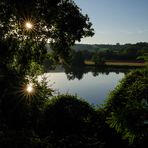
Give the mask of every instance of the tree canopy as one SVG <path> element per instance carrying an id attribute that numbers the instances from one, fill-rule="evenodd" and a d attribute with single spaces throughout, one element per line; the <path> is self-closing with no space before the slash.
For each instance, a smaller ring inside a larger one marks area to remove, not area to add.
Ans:
<path id="1" fill-rule="evenodd" d="M 45 46 L 48 42 L 50 44 L 50 48 L 54 51 L 53 53 L 54 59 L 62 61 L 67 59 L 71 46 L 74 45 L 75 41 L 80 41 L 84 37 L 94 35 L 93 30 L 91 27 L 92 25 L 89 20 L 88 16 L 81 13 L 81 9 L 77 6 L 73 0 L 13 0 L 0 0 L 0 33 L 1 31 L 0 38 L 0 60 L 6 65 L 10 67 L 14 67 L 20 70 L 27 68 L 29 68 L 29 64 L 33 61 L 39 63 L 43 60 L 47 52 Z"/>
<path id="2" fill-rule="evenodd" d="M 73 0 L 4 0 L 0 0 L 0 71 L 0 140 L 0 147 L 20 147 L 24 148 L 29 147 L 41 147 L 41 142 L 37 131 L 38 125 L 42 115 L 48 99 L 52 96 L 52 90 L 47 86 L 45 81 L 38 82 L 35 76 L 35 78 L 28 76 L 28 71 L 31 76 L 35 73 L 38 73 L 39 66 L 47 56 L 46 44 L 48 43 L 53 51 L 52 54 L 56 61 L 61 61 L 67 60 L 70 52 L 70 47 L 77 41 L 84 37 L 93 35 L 93 31 L 92 26 L 87 15 L 83 15 L 79 7 L 75 4 Z"/>

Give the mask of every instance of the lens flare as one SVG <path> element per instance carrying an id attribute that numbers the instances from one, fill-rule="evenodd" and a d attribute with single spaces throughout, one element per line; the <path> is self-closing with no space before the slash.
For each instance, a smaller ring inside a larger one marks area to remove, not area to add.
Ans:
<path id="1" fill-rule="evenodd" d="M 28 21 L 28 22 L 25 23 L 25 28 L 29 30 L 32 29 L 33 29 L 33 23 L 32 23 Z"/>
<path id="2" fill-rule="evenodd" d="M 28 94 L 30 94 L 34 92 L 34 88 L 32 83 L 30 83 L 26 85 L 26 89 L 25 89 Z"/>
<path id="3" fill-rule="evenodd" d="M 32 93 L 34 91 L 34 87 L 33 87 L 32 83 L 28 84 L 27 85 L 26 90 L 28 93 Z"/>

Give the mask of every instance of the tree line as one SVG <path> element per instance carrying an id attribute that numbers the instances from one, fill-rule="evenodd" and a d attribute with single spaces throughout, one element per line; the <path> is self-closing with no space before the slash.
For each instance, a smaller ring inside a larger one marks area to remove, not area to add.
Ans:
<path id="1" fill-rule="evenodd" d="M 148 57 L 148 43 L 144 42 L 138 42 L 140 43 L 132 44 L 128 44 L 122 45 L 118 44 L 114 45 L 87 45 L 79 44 L 74 46 L 73 48 L 73 52 L 71 52 L 72 58 L 71 57 L 73 65 L 83 65 L 85 60 L 87 60 L 94 61 L 96 65 L 101 65 L 106 61 L 132 61 L 143 62 L 147 61 Z"/>

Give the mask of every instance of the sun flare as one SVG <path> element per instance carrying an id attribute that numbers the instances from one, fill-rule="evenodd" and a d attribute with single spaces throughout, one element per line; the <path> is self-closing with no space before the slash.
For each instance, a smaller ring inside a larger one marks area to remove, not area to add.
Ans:
<path id="1" fill-rule="evenodd" d="M 33 27 L 33 23 L 32 23 L 28 21 L 28 22 L 25 23 L 25 28 L 28 29 L 32 29 Z"/>
<path id="2" fill-rule="evenodd" d="M 29 93 L 29 94 L 34 92 L 34 88 L 32 83 L 28 83 L 30 84 L 27 84 L 26 89 L 27 93 Z"/>

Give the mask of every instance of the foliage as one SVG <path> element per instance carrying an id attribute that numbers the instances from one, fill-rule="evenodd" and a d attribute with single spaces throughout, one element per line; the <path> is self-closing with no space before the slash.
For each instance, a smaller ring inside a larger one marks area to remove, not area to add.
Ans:
<path id="1" fill-rule="evenodd" d="M 96 53 L 98 52 L 94 53 L 92 57 L 92 61 L 94 62 L 96 66 L 101 65 L 103 65 L 105 61 L 105 59 L 103 55 L 101 54 L 103 53 Z"/>
<path id="2" fill-rule="evenodd" d="M 146 57 L 148 53 L 148 43 L 144 42 L 138 42 L 140 43 L 132 44 L 124 44 L 122 45 L 118 43 L 116 45 L 108 44 L 93 44 L 95 45 L 87 44 L 77 44 L 72 47 L 75 51 L 81 51 L 83 55 L 85 61 L 86 60 L 92 60 L 92 57 L 95 56 L 96 52 L 99 53 L 101 53 L 101 57 L 102 57 L 106 60 L 118 60 L 122 61 L 127 60 L 132 61 L 134 60 L 138 62 L 143 62 L 145 61 L 141 58 L 142 59 L 136 59 L 141 56 L 142 56 Z"/>
<path id="3" fill-rule="evenodd" d="M 81 67 L 72 66 L 72 68 L 70 65 L 70 67 L 66 65 L 64 65 L 65 72 L 67 76 L 68 81 L 69 80 L 73 80 L 77 78 L 79 80 L 81 80 L 83 77 L 84 72 L 85 74 L 85 68 L 81 66 Z"/>
<path id="4" fill-rule="evenodd" d="M 71 66 L 77 66 L 81 67 L 84 66 L 84 58 L 82 52 L 80 51 L 76 52 L 74 51 L 70 54 L 72 54 L 71 59 Z"/>
<path id="5" fill-rule="evenodd" d="M 137 57 L 138 60 L 143 60 L 147 62 L 148 62 L 148 55 L 145 55 Z"/>
<path id="6" fill-rule="evenodd" d="M 41 64 L 46 55 L 47 49 L 45 48 L 48 41 L 53 52 L 54 58 L 61 61 L 66 60 L 69 54 L 70 48 L 76 41 L 80 41 L 81 37 L 92 36 L 93 34 L 93 29 L 91 28 L 92 24 L 90 23 L 87 15 L 83 15 L 80 10 L 75 3 L 71 0 L 25 0 L 21 1 L 17 0 L 8 1 L 10 0 L 0 0 L 0 33 L 1 31 L 0 38 L 0 60 L 6 65 L 10 68 L 14 69 L 14 68 L 23 73 L 25 72 L 31 62 L 35 62 Z M 26 28 L 26 21 L 32 24 L 31 28 Z"/>
<path id="7" fill-rule="evenodd" d="M 44 113 L 45 104 L 52 94 L 52 90 L 47 85 L 46 81 L 38 82 L 37 76 L 41 71 L 40 63 L 41 64 L 48 58 L 46 45 L 49 43 L 51 49 L 53 50 L 52 55 L 54 60 L 62 62 L 67 60 L 69 56 L 71 46 L 77 41 L 84 37 L 91 36 L 94 34 L 88 16 L 82 14 L 80 8 L 75 4 L 73 0 L 10 0 L 1 0 L 0 3 L 0 74 L 0 137 L 0 147 L 20 147 L 24 148 L 29 147 L 41 147 L 41 142 L 38 133 L 39 123 L 41 123 L 41 118 Z M 28 86 L 32 88 L 27 88 Z"/>
<path id="8" fill-rule="evenodd" d="M 116 147 L 125 148 L 129 148 L 128 142 L 125 140 L 123 140 L 121 134 L 117 133 L 115 129 L 109 127 L 108 123 L 106 121 L 106 117 L 107 117 L 109 113 L 108 110 L 107 110 L 102 106 L 103 107 L 98 107 L 96 110 L 96 115 L 94 119 L 94 123 L 93 123 L 96 130 L 96 135 L 99 142 L 100 140 L 100 147 L 104 148 L 109 147 Z"/>
<path id="9" fill-rule="evenodd" d="M 130 143 L 142 143 L 142 141 L 147 141 L 147 135 L 148 129 L 146 124 L 145 126 L 145 122 L 148 118 L 147 113 L 148 115 L 148 105 L 147 107 L 148 97 L 147 95 L 148 91 L 148 69 L 143 69 L 145 70 L 137 70 L 133 71 L 126 75 L 126 76 L 120 83 L 116 88 L 110 95 L 108 100 L 107 101 L 105 106 L 108 111 L 110 113 L 108 117 L 108 122 L 110 126 L 111 127 L 116 129 L 116 131 L 122 134 L 124 138 L 128 139 Z"/>
<path id="10" fill-rule="evenodd" d="M 28 147 L 32 147 L 36 145 L 39 145 L 40 140 L 38 136 L 35 131 L 38 124 L 46 101 L 52 95 L 52 91 L 49 87 L 48 89 L 46 83 L 44 80 L 40 83 L 36 81 L 36 79 L 32 79 L 27 77 L 23 77 L 17 73 L 11 70 L 8 70 L 3 68 L 2 70 L 1 68 L 0 83 L 0 136 L 0 147 L 6 147 L 8 148 L 13 146 L 14 147 L 21 147 L 25 148 Z M 35 89 L 31 92 L 27 92 L 27 85 L 30 83 L 34 84 L 33 85 L 33 89 Z"/>
<path id="11" fill-rule="evenodd" d="M 52 95 L 52 89 L 49 88 L 46 81 L 38 82 L 37 77 L 40 73 L 42 69 L 40 66 L 48 57 L 52 62 L 54 60 L 62 62 L 67 61 L 70 51 L 70 47 L 77 41 L 84 37 L 94 35 L 92 26 L 87 15 L 83 15 L 73 0 L 21 0 L 23 1 L 15 0 L 1 0 L 0 3 L 0 74 L 0 137 L 0 147 L 20 147 L 24 148 L 29 147 L 41 147 L 41 143 L 39 135 L 37 133 L 45 105 L 47 101 Z M 48 42 L 53 51 L 52 54 L 53 58 L 47 54 L 47 50 L 46 46 Z M 32 88 L 27 88 L 28 86 Z"/>
<path id="12" fill-rule="evenodd" d="M 117 134 L 114 130 L 109 128 L 108 124 L 106 122 L 106 118 L 107 112 L 102 108 L 98 108 L 97 110 L 86 102 L 80 99 L 75 96 L 67 95 L 59 95 L 61 96 L 54 97 L 50 100 L 49 101 L 46 106 L 44 111 L 44 115 L 41 121 L 41 125 L 39 125 L 39 134 L 41 138 L 43 148 L 44 147 L 62 147 L 60 148 L 66 147 L 77 148 L 75 147 L 94 148 L 103 148 L 108 147 L 111 145 L 115 147 L 124 147 L 122 148 L 129 147 L 127 143 L 121 139 L 121 136 Z"/>
<path id="13" fill-rule="evenodd" d="M 93 125 L 93 118 L 95 115 L 95 110 L 87 103 L 79 99 L 78 100 L 76 96 L 66 95 L 60 95 L 62 96 L 58 96 L 51 99 L 45 109 L 44 114 L 42 121 L 43 121 L 40 127 L 40 131 L 43 138 L 43 140 L 46 144 L 47 145 L 51 145 L 55 147 L 69 147 L 73 148 L 80 147 L 94 147 L 98 145 L 97 139 L 95 137 L 95 129 Z"/>

